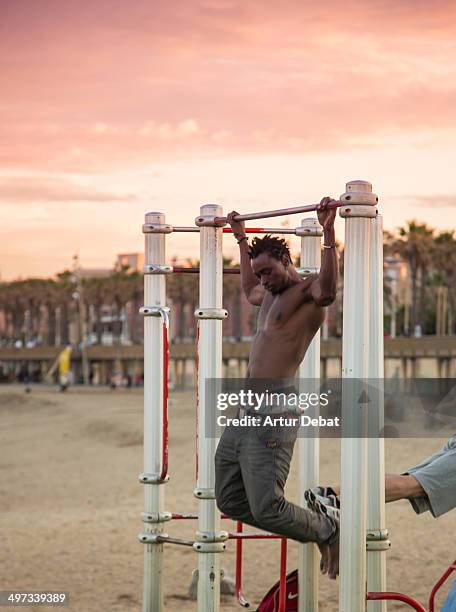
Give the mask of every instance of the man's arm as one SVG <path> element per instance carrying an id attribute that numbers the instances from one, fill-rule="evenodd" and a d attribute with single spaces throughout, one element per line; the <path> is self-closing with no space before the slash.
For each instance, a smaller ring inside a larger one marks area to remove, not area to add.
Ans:
<path id="1" fill-rule="evenodd" d="M 235 210 L 227 216 L 227 220 L 233 230 L 233 234 L 239 245 L 240 253 L 240 262 L 241 284 L 246 297 L 250 304 L 261 306 L 265 293 L 265 291 L 252 269 L 250 260 L 248 243 L 245 231 L 244 223 L 235 221 L 233 217 L 239 214 Z"/>
<path id="2" fill-rule="evenodd" d="M 329 197 L 323 198 L 317 209 L 319 222 L 323 226 L 324 244 L 324 250 L 319 274 L 308 277 L 303 281 L 286 290 L 278 312 L 273 314 L 278 324 L 283 324 L 305 303 L 312 301 L 319 307 L 324 307 L 330 305 L 336 297 L 338 274 L 338 265 L 335 241 L 334 222 L 337 209 L 328 207 L 332 201 Z"/>
<path id="3" fill-rule="evenodd" d="M 328 306 L 334 301 L 337 292 L 338 274 L 338 265 L 335 238 L 334 226 L 333 225 L 328 228 L 324 228 L 323 234 L 324 236 L 322 261 L 319 274 L 310 287 L 312 298 L 317 305 L 322 306 Z"/>

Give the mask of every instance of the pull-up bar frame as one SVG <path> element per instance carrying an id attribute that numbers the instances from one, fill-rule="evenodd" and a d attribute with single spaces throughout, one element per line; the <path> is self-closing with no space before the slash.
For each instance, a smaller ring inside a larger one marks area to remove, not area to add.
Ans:
<path id="1" fill-rule="evenodd" d="M 365 347 L 370 344 L 370 350 L 377 350 L 377 339 L 369 340 L 369 330 L 366 320 L 378 315 L 376 310 L 364 312 L 356 308 L 356 303 L 368 304 L 371 300 L 364 284 L 360 296 L 355 291 L 362 288 L 353 281 L 358 277 L 369 278 L 369 272 L 364 264 L 368 259 L 370 268 L 379 254 L 368 248 L 371 232 L 371 222 L 376 216 L 377 197 L 372 192 L 371 185 L 363 181 L 354 181 L 347 184 L 347 191 L 333 205 L 341 208 L 341 216 L 350 222 L 351 231 L 346 238 L 347 261 L 351 260 L 352 270 L 345 269 L 347 301 L 344 320 L 344 340 L 347 344 L 344 351 L 344 366 L 345 377 L 365 378 L 367 373 L 375 379 L 375 374 L 367 364 Z M 219 206 L 205 205 L 196 220 L 201 243 L 200 305 L 198 310 L 213 313 L 210 317 L 199 317 L 199 344 L 198 392 L 201 414 L 199 420 L 201 428 L 205 420 L 205 413 L 211 409 L 205 394 L 205 382 L 207 378 L 219 377 L 221 370 L 221 320 L 227 313 L 221 307 L 222 246 L 221 237 L 226 220 Z M 356 505 L 351 517 L 342 510 L 341 541 L 342 568 L 340 602 L 340 611 L 363 612 L 366 599 L 365 576 L 366 546 L 366 504 L 367 480 L 365 472 L 356 471 L 366 458 L 367 440 L 347 441 L 342 458 L 342 472 L 346 471 L 342 489 L 342 497 L 362 498 L 363 502 Z M 204 430 L 200 429 L 198 438 L 201 471 L 197 478 L 195 493 L 199 500 L 198 534 L 209 534 L 199 545 L 198 612 L 218 612 L 220 577 L 219 554 L 220 515 L 215 506 L 213 461 L 215 450 L 213 441 L 204 438 Z M 162 426 L 161 411 L 163 392 L 163 365 L 159 357 L 163 349 L 163 332 L 156 318 L 147 317 L 145 379 L 145 415 L 153 392 L 157 397 L 151 404 L 153 411 L 145 420 L 146 431 L 145 462 L 150 466 L 145 472 L 157 472 L 162 462 L 162 441 L 159 431 Z M 146 509 L 149 516 L 159 518 L 145 522 L 151 537 L 145 535 L 145 569 L 144 612 L 162 612 L 162 528 L 163 486 L 148 486 L 151 495 L 146 495 Z M 146 235 L 146 266 L 164 265 L 164 234 L 173 232 L 172 226 L 166 226 L 164 216 L 159 213 L 148 213 L 143 230 Z M 145 296 L 149 305 L 164 306 L 165 296 L 163 289 L 164 273 L 156 275 L 150 272 L 144 275 L 146 285 L 149 289 Z M 315 211 L 319 204 L 302 206 L 237 216 L 236 220 L 248 220 Z M 374 588 L 368 584 L 369 591 L 384 591 L 381 576 L 377 576 Z M 369 602 L 368 609 L 377 611 L 379 602 Z M 267 228 L 249 228 L 258 233 Z M 285 233 L 298 233 L 285 227 Z M 298 610 L 304 610 L 301 597 Z M 160 483 L 148 481 L 143 484 L 155 485 Z M 150 239 L 157 246 L 151 247 Z"/>
<path id="2" fill-rule="evenodd" d="M 311 212 L 315 212 L 320 204 L 309 204 L 300 206 L 273 210 L 264 212 L 241 214 L 235 216 L 233 220 L 240 222 L 250 220 L 262 219 L 275 217 L 286 216 L 292 214 L 298 214 Z M 227 217 L 215 217 L 214 222 L 217 224 L 223 224 L 227 222 Z M 337 208 L 349 202 L 335 201 L 330 206 L 330 208 Z"/>

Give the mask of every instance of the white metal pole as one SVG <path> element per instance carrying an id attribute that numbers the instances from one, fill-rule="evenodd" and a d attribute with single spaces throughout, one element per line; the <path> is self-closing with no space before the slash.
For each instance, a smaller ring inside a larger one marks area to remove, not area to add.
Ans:
<path id="1" fill-rule="evenodd" d="M 390 545 L 386 529 L 385 508 L 385 464 L 384 437 L 379 435 L 384 425 L 384 336 L 383 313 L 383 229 L 382 216 L 378 215 L 372 221 L 372 234 L 370 256 L 370 279 L 371 283 L 370 302 L 369 376 L 369 387 L 374 392 L 370 394 L 369 413 L 368 468 L 369 472 L 367 503 L 367 590 L 375 592 L 386 591 L 386 551 Z M 369 601 L 367 607 L 368 612 L 387 612 L 386 601 Z"/>
<path id="2" fill-rule="evenodd" d="M 145 485 L 145 511 L 142 516 L 145 524 L 145 534 L 163 534 L 164 506 L 164 488 L 160 478 L 162 463 L 163 423 L 163 323 L 161 317 L 144 316 L 144 473 L 139 478 Z M 144 548 L 144 571 L 143 612 L 161 612 L 163 608 L 162 578 L 163 550 L 163 543 L 145 543 Z M 161 274 L 144 274 L 144 299 L 145 307 L 166 307 L 165 276 Z M 145 264 L 165 263 L 165 233 L 145 233 Z M 157 223 L 164 224 L 165 220 L 164 214 L 156 212 L 146 213 L 145 223 Z"/>
<path id="3" fill-rule="evenodd" d="M 299 612 L 318 612 L 318 591 L 319 557 L 317 546 L 313 543 L 299 544 L 299 591 L 298 608 Z M 317 486 L 319 478 L 319 437 L 315 432 L 307 437 L 301 437 L 310 428 L 301 428 L 298 440 L 299 462 L 299 503 L 305 506 L 304 493 L 308 488 Z M 301 267 L 319 269 L 321 262 L 321 243 L 322 229 L 317 219 L 309 218 L 301 220 Z M 320 331 L 318 331 L 310 345 L 299 369 L 299 378 L 307 381 L 306 392 L 315 391 L 308 388 L 309 383 L 317 385 L 320 375 Z M 313 417 L 319 416 L 313 413 Z"/>
<path id="4" fill-rule="evenodd" d="M 343 382 L 341 458 L 341 496 L 340 581 L 339 612 L 364 612 L 366 607 L 365 593 L 366 577 L 366 503 L 367 481 L 367 441 L 365 429 L 368 406 L 359 395 L 360 385 L 355 385 L 355 380 L 367 381 L 369 374 L 368 346 L 369 342 L 369 315 L 370 285 L 369 281 L 371 224 L 371 219 L 376 216 L 377 197 L 372 193 L 372 185 L 365 181 L 352 181 L 346 184 L 346 192 L 340 198 L 346 204 L 340 208 L 340 216 L 346 219 L 344 262 L 343 354 L 342 374 Z"/>
<path id="5" fill-rule="evenodd" d="M 215 434 L 216 405 L 212 393 L 206 383 L 207 379 L 222 379 L 222 319 L 226 318 L 227 312 L 222 307 L 223 258 L 222 253 L 222 228 L 216 226 L 213 220 L 215 216 L 221 216 L 223 211 L 220 206 L 209 204 L 201 207 L 199 216 L 196 221 L 200 228 L 200 302 L 195 314 L 199 321 L 198 362 L 198 465 L 197 486 L 193 494 L 199 499 L 198 522 L 198 530 L 194 547 L 199 554 L 198 573 L 198 612 L 218 612 L 220 607 L 220 562 L 218 553 L 225 549 L 226 533 L 220 531 L 220 514 L 215 503 L 215 476 L 214 461 L 217 442 Z"/>

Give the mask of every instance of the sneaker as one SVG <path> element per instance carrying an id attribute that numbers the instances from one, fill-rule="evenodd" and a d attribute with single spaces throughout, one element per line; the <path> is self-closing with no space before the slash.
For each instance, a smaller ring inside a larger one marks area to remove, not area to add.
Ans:
<path id="1" fill-rule="evenodd" d="M 337 520 L 338 523 L 340 520 L 340 499 L 330 487 L 315 487 L 304 492 L 304 498 L 309 509 L 319 514 L 323 514 Z"/>

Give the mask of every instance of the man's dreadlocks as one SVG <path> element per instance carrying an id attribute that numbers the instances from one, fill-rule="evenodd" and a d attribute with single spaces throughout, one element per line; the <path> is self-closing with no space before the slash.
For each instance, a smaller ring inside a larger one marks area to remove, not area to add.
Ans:
<path id="1" fill-rule="evenodd" d="M 284 255 L 287 257 L 289 262 L 291 262 L 291 257 L 289 249 L 284 239 L 270 236 L 272 235 L 266 235 L 262 238 L 255 237 L 253 240 L 249 250 L 249 255 L 251 259 L 253 259 L 264 253 L 280 261 Z"/>

